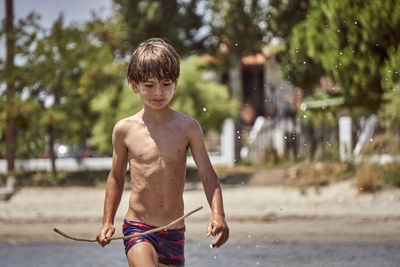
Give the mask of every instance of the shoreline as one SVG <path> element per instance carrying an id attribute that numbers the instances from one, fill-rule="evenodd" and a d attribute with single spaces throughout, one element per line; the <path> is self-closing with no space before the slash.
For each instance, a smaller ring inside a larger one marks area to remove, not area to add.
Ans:
<path id="1" fill-rule="evenodd" d="M 223 185 L 223 194 L 226 217 L 230 230 L 230 242 L 258 242 L 263 243 L 278 242 L 385 242 L 400 241 L 400 189 L 387 189 L 371 194 L 360 193 L 353 187 L 351 179 L 322 187 L 318 190 L 308 190 L 306 194 L 297 188 L 280 185 Z M 86 238 L 94 238 L 100 228 L 104 197 L 104 188 L 92 187 L 59 187 L 53 188 L 27 187 L 21 189 L 7 202 L 0 202 L 0 242 L 12 243 L 49 242 L 73 242 L 53 232 L 55 226 L 70 235 Z M 201 205 L 205 208 L 186 219 L 186 241 L 211 242 L 212 238 L 207 238 L 205 233 L 210 212 L 201 184 L 187 184 L 184 194 L 185 213 Z M 122 236 L 122 219 L 127 208 L 129 192 L 125 190 L 115 220 L 116 231 L 114 236 Z"/>

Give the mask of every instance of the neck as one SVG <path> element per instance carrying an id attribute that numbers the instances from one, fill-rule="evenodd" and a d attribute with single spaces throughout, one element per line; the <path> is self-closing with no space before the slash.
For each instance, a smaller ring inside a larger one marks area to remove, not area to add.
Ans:
<path id="1" fill-rule="evenodd" d="M 169 107 L 167 107 L 161 110 L 155 110 L 146 106 L 143 108 L 142 117 L 145 120 L 149 120 L 155 122 L 162 122 L 166 120 L 169 117 L 171 110 Z"/>

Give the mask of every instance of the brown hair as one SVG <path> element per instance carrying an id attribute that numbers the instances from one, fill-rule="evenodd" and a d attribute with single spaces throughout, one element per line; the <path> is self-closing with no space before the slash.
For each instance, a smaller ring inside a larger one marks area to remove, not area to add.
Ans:
<path id="1" fill-rule="evenodd" d="M 151 78 L 155 78 L 161 81 L 165 79 L 175 81 L 178 79 L 180 71 L 180 61 L 179 56 L 173 47 L 165 41 L 159 38 L 152 38 L 140 44 L 132 53 L 127 75 L 128 81 L 132 81 L 136 83 L 141 83 Z"/>

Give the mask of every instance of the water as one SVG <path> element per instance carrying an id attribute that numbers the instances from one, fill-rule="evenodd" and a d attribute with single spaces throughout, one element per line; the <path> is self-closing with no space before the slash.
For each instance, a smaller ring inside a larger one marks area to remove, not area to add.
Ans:
<path id="1" fill-rule="evenodd" d="M 256 266 L 357 266 L 367 267 L 372 266 L 396 267 L 400 266 L 400 242 L 395 242 L 313 242 L 305 242 L 285 243 L 277 241 L 272 243 L 229 243 L 218 249 L 210 248 L 209 244 L 189 241 L 185 245 L 186 261 L 186 266 L 193 267 Z M 42 266 L 46 267 L 61 266 L 127 266 L 122 243 L 114 242 L 103 249 L 96 244 L 89 243 L 65 242 L 67 243 L 38 243 L 20 244 L 0 243 L 0 267 L 17 266 Z"/>

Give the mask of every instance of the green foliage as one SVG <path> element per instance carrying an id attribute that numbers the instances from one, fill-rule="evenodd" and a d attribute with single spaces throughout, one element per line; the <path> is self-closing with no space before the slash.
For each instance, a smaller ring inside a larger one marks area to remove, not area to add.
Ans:
<path id="1" fill-rule="evenodd" d="M 266 32 L 265 26 L 266 17 L 265 8 L 262 1 L 252 0 L 253 1 L 235 0 L 223 1 L 213 0 L 211 3 L 211 18 L 208 23 L 211 29 L 211 35 L 207 42 L 211 53 L 215 56 L 220 59 L 225 68 L 233 64 L 236 56 L 240 58 L 244 55 L 261 52 L 261 48 L 264 42 L 263 37 Z"/>
<path id="2" fill-rule="evenodd" d="M 38 155 L 41 148 L 43 148 L 43 143 L 37 140 L 37 135 L 41 133 L 40 129 L 34 127 L 39 119 L 37 115 L 38 107 L 36 103 L 30 99 L 26 97 L 26 87 L 29 83 L 30 73 L 30 69 L 22 64 L 8 64 L 4 61 L 0 59 L 0 79 L 4 85 L 7 84 L 7 90 L 0 90 L 0 157 L 5 157 L 7 147 L 11 147 L 17 157 L 22 158 Z M 39 34 L 41 30 L 38 24 L 39 16 L 31 12 L 25 17 L 17 21 L 14 25 L 12 36 L 14 40 L 13 44 L 10 48 L 13 52 L 14 57 L 23 61 L 29 56 L 36 43 Z M 14 127 L 15 137 L 14 143 L 6 142 L 5 138 L 6 117 Z M 0 40 L 4 39 L 6 31 L 5 23 L 0 26 Z"/>
<path id="3" fill-rule="evenodd" d="M 152 0 L 148 1 L 142 0 L 114 0 L 115 8 L 119 17 L 121 31 L 122 37 L 128 50 L 136 46 L 143 41 L 153 37 L 158 37 L 167 39 L 175 48 L 179 54 L 184 55 L 190 54 L 194 51 L 199 51 L 203 50 L 203 39 L 199 37 L 198 33 L 202 25 L 202 18 L 203 14 L 199 14 L 198 6 L 199 0 L 178 1 L 176 0 Z"/>
<path id="4" fill-rule="evenodd" d="M 389 125 L 392 129 L 398 133 L 400 132 L 400 84 L 399 84 L 390 91 L 387 91 L 384 95 L 385 104 L 382 106 L 381 113 L 382 117 L 388 121 Z"/>
<path id="5" fill-rule="evenodd" d="M 83 30 L 74 25 L 64 26 L 62 14 L 54 23 L 50 30 L 42 32 L 42 37 L 38 39 L 34 48 L 29 55 L 25 66 L 29 75 L 26 88 L 32 100 L 36 102 L 38 107 L 37 111 L 41 118 L 35 126 L 47 130 L 40 135 L 43 140 L 46 134 L 50 140 L 66 144 L 72 147 L 76 147 L 85 148 L 87 140 L 91 133 L 91 129 L 95 115 L 89 110 L 89 102 L 96 92 L 95 90 L 87 90 L 80 86 L 80 80 L 87 67 L 89 66 L 93 56 L 98 50 L 87 38 L 88 37 Z M 48 150 L 51 146 L 52 141 L 48 143 Z"/>
<path id="6" fill-rule="evenodd" d="M 203 77 L 205 72 L 207 71 L 204 59 L 197 56 L 192 56 L 182 61 L 181 66 L 181 75 L 175 95 L 171 104 L 172 108 L 191 116 L 198 120 L 205 132 L 211 129 L 220 131 L 223 121 L 228 118 L 235 116 L 239 109 L 240 104 L 238 100 L 229 96 L 228 89 L 224 86 L 213 81 L 205 80 Z"/>
<path id="7" fill-rule="evenodd" d="M 307 13 L 309 6 L 309 0 L 300 1 L 296 0 L 289 0 L 285 1 L 277 0 L 270 0 L 267 13 L 267 17 L 268 27 L 274 37 L 279 37 L 285 42 L 288 40 L 294 26 L 305 19 L 306 19 Z"/>
<path id="8" fill-rule="evenodd" d="M 304 35 L 305 50 L 301 51 L 323 67 L 329 77 L 334 81 L 339 84 L 348 106 L 362 106 L 372 111 L 377 111 L 382 101 L 383 88 L 381 84 L 382 78 L 381 69 L 389 58 L 389 53 L 393 47 L 397 47 L 400 42 L 400 35 L 396 34 L 400 31 L 400 2 L 394 0 L 384 1 L 376 0 L 367 2 L 362 0 L 346 0 L 340 1 L 332 0 L 324 1 L 312 0 L 307 18 L 293 29 L 293 35 L 297 36 Z"/>
<path id="9" fill-rule="evenodd" d="M 339 110 L 339 106 L 327 106 L 329 107 L 301 110 L 301 108 L 297 114 L 299 119 L 305 122 L 311 122 L 316 128 L 331 127 L 336 125 L 337 117 L 337 113 Z M 322 100 L 326 100 L 331 98 L 330 94 L 326 92 L 320 92 L 313 95 L 307 97 L 303 99 L 303 102 L 308 102 Z"/>
<path id="10" fill-rule="evenodd" d="M 193 56 L 181 61 L 181 74 L 176 92 L 171 103 L 172 108 L 193 117 L 198 120 L 206 133 L 210 129 L 220 130 L 222 123 L 226 118 L 235 116 L 240 104 L 238 100 L 230 98 L 226 87 L 212 81 L 204 80 L 205 64 L 204 60 L 197 56 Z M 134 93 L 130 87 L 125 81 L 124 77 L 120 77 L 120 82 L 116 81 L 96 97 L 93 100 L 91 104 L 92 109 L 100 115 L 93 128 L 93 134 L 90 143 L 102 152 L 111 153 L 112 149 L 111 138 L 113 127 L 118 120 L 132 115 L 140 110 L 143 106 L 140 96 Z M 118 73 L 114 69 L 114 79 L 118 78 Z"/>
<path id="11" fill-rule="evenodd" d="M 269 1 L 268 16 L 267 20 L 269 29 L 273 35 L 273 37 L 278 37 L 285 45 L 285 50 L 278 53 L 277 55 L 281 62 L 282 77 L 293 84 L 293 85 L 301 87 L 306 95 L 313 94 L 313 89 L 318 82 L 320 77 L 324 74 L 322 67 L 313 60 L 305 53 L 305 36 L 303 33 L 308 29 L 303 29 L 293 30 L 301 22 L 307 18 L 307 12 L 309 8 L 310 2 L 309 0 L 304 1 L 290 0 L 287 1 L 274 0 Z"/>
<path id="12" fill-rule="evenodd" d="M 400 165 L 399 163 L 395 163 L 386 167 L 383 174 L 384 180 L 387 183 L 393 185 L 397 187 L 400 187 Z"/>
<path id="13" fill-rule="evenodd" d="M 382 81 L 382 86 L 384 87 L 385 91 L 383 98 L 384 102 L 380 114 L 382 118 L 387 120 L 390 128 L 395 131 L 400 132 L 400 67 L 400 45 L 398 45 L 396 49 L 394 45 L 390 50 L 389 48 L 389 60 L 387 60 L 385 66 L 381 69 Z"/>

